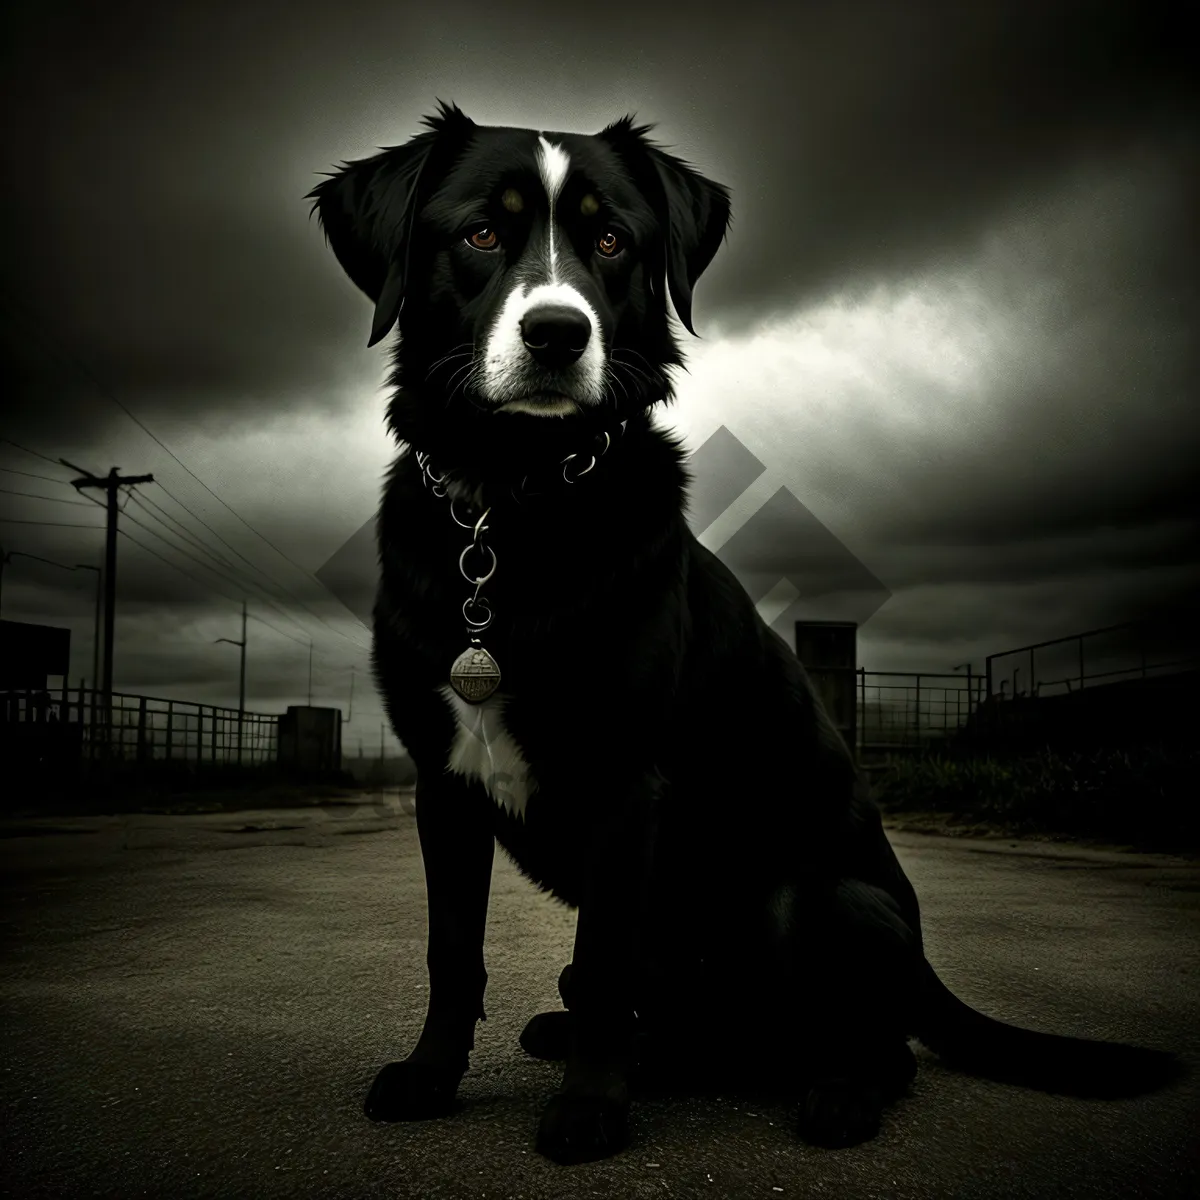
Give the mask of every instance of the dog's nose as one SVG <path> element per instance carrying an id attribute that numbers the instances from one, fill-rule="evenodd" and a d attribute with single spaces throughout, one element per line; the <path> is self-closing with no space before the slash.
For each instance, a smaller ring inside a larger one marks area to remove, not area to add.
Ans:
<path id="1" fill-rule="evenodd" d="M 591 322 L 585 313 L 571 306 L 554 304 L 536 306 L 524 315 L 520 323 L 523 342 L 534 359 L 542 365 L 560 370 L 571 365 L 583 354 L 591 334 Z"/>

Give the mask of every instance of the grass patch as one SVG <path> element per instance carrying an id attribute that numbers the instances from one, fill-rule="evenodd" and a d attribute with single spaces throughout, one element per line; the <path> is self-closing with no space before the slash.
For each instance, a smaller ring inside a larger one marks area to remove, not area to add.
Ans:
<path id="1" fill-rule="evenodd" d="M 1200 802 L 1196 798 L 1200 766 L 1200 747 L 1160 744 L 1067 751 L 1050 748 L 1011 758 L 938 754 L 897 762 L 872 775 L 875 796 L 885 813 L 930 812 L 948 814 L 965 823 L 991 824 L 1016 834 L 1060 834 L 1108 840 L 1167 851 L 1200 849 Z"/>

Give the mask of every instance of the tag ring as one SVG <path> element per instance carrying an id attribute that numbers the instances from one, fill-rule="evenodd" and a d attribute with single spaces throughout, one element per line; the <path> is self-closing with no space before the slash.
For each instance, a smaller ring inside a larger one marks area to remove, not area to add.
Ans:
<path id="1" fill-rule="evenodd" d="M 495 615 L 485 597 L 469 597 L 464 602 L 462 608 L 463 616 L 469 630 L 481 632 L 489 627 Z M 481 607 L 486 610 L 488 616 L 483 620 L 473 620 L 468 614 L 468 610 L 476 610 Z"/>
<path id="2" fill-rule="evenodd" d="M 479 586 L 489 581 L 495 573 L 497 562 L 496 552 L 489 547 L 472 543 L 463 549 L 459 559 L 460 572 L 466 580 Z M 485 576 L 475 577 L 468 574 L 465 567 L 465 557 L 472 549 L 478 549 L 491 555 L 492 562 L 491 567 Z"/>

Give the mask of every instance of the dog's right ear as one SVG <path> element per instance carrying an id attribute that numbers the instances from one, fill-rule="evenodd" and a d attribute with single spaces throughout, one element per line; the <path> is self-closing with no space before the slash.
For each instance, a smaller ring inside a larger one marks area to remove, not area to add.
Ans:
<path id="1" fill-rule="evenodd" d="M 386 149 L 370 158 L 349 162 L 308 193 L 329 245 L 348 276 L 376 304 L 368 346 L 374 346 L 393 328 L 402 307 L 418 199 L 437 159 L 438 163 L 446 152 L 461 149 L 476 125 L 454 105 L 439 102 L 439 114 L 422 119 L 429 129 L 400 146 Z"/>

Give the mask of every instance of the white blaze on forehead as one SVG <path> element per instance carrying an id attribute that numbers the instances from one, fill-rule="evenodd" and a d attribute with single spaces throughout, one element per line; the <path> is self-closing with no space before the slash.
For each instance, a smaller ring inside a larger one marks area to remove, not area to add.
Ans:
<path id="1" fill-rule="evenodd" d="M 476 372 L 478 392 L 492 404 L 519 407 L 539 415 L 563 415 L 574 409 L 568 402 L 529 402 L 528 398 L 544 393 L 548 387 L 567 393 L 573 400 L 584 405 L 602 402 L 604 395 L 604 349 L 599 315 L 580 290 L 558 280 L 554 208 L 572 166 L 566 150 L 538 134 L 537 166 L 550 209 L 547 224 L 549 280 L 541 279 L 542 263 L 516 278 L 482 343 L 482 362 Z M 576 362 L 556 372 L 557 379 L 535 363 L 524 344 L 521 325 L 528 312 L 545 303 L 573 308 L 588 319 L 590 334 L 584 353 Z"/>
<path id="2" fill-rule="evenodd" d="M 570 169 L 570 159 L 562 147 L 550 142 L 543 136 L 539 135 L 538 167 L 552 209 Z"/>
<path id="3" fill-rule="evenodd" d="M 538 168 L 549 203 L 548 229 L 550 262 L 553 282 L 557 283 L 557 261 L 556 254 L 554 208 L 559 194 L 570 170 L 570 158 L 563 149 L 539 134 Z"/>

